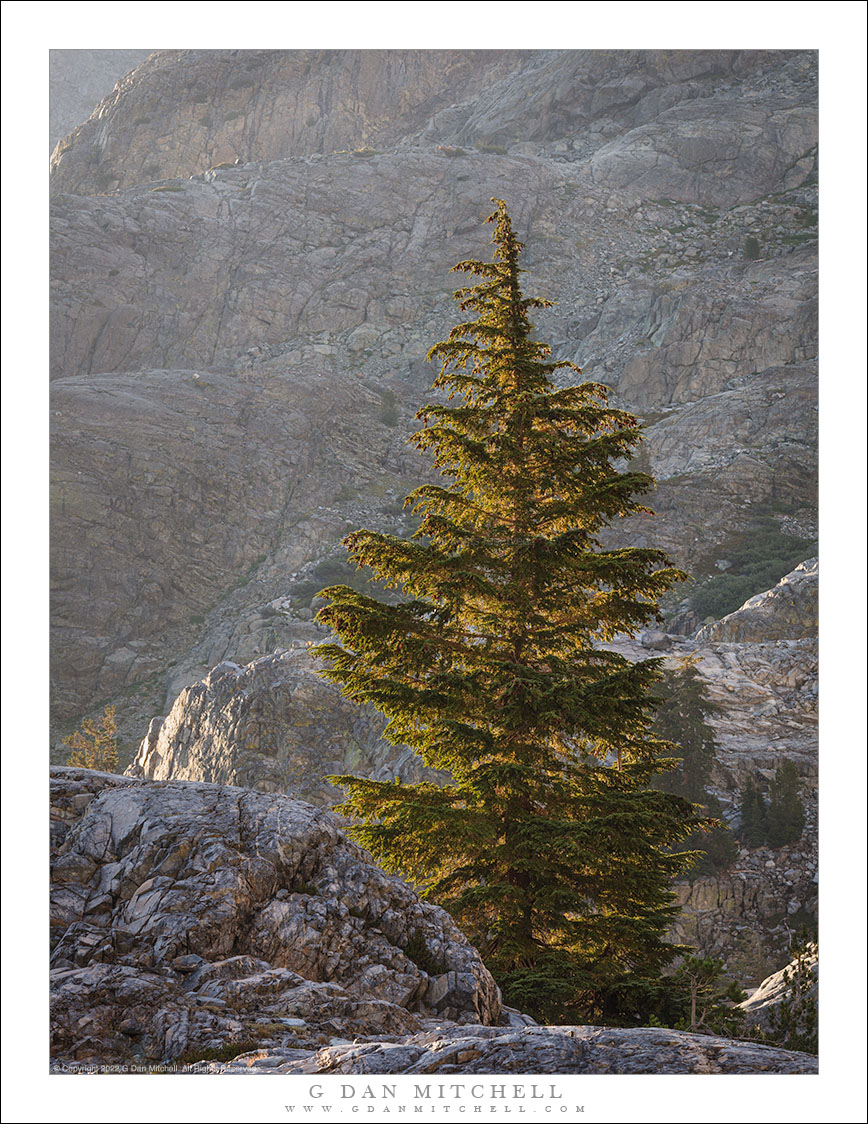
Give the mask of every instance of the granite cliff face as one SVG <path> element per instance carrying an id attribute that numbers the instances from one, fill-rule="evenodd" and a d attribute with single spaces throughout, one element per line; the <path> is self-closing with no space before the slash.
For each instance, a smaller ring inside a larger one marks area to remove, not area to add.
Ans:
<path id="1" fill-rule="evenodd" d="M 539 333 L 646 421 L 642 463 L 658 477 L 657 517 L 614 532 L 626 541 L 662 545 L 699 578 L 712 579 L 759 523 L 790 537 L 780 572 L 814 552 L 816 444 L 816 55 L 811 52 L 390 52 L 168 51 L 149 56 L 55 151 L 52 160 L 53 671 L 55 720 L 65 729 L 108 697 L 116 701 L 128 756 L 152 716 L 224 658 L 242 663 L 291 642 L 293 624 L 263 621 L 275 599 L 288 599 L 303 611 L 312 567 L 330 555 L 347 527 L 361 523 L 400 530 L 399 499 L 429 471 L 404 443 L 433 378 L 423 354 L 456 320 L 449 269 L 459 259 L 486 254 L 489 197 L 505 197 L 527 250 L 528 289 L 559 303 L 539 319 Z"/>
<path id="2" fill-rule="evenodd" d="M 749 201 L 766 191 L 797 186 L 812 169 L 817 126 L 812 106 L 801 99 L 814 62 L 810 52 L 718 51 L 166 51 L 156 52 L 101 103 L 92 117 L 58 145 L 52 159 L 52 176 L 58 190 L 78 192 L 129 186 L 139 181 L 197 174 L 222 161 L 246 163 L 374 146 L 391 147 L 418 143 L 556 146 L 560 155 L 589 158 L 593 180 L 611 189 L 633 188 L 645 196 L 664 195 L 675 180 L 685 201 L 728 205 Z"/>
<path id="3" fill-rule="evenodd" d="M 818 901 L 818 672 L 817 609 L 819 570 L 816 558 L 801 564 L 775 587 L 718 623 L 742 621 L 719 634 L 704 628 L 693 638 L 652 634 L 642 639 L 650 648 L 671 661 L 691 656 L 707 687 L 708 698 L 720 709 L 709 720 L 716 734 L 717 758 L 711 789 L 721 803 L 726 820 L 737 828 L 740 822 L 740 792 L 749 777 L 767 786 L 784 760 L 792 762 L 798 771 L 807 824 L 800 838 L 780 848 L 743 846 L 731 866 L 715 875 L 698 877 L 677 887 L 682 910 L 671 936 L 723 960 L 732 974 L 746 986 L 757 984 L 787 961 L 792 935 L 805 925 L 816 926 Z M 757 619 L 755 602 L 762 607 Z"/>

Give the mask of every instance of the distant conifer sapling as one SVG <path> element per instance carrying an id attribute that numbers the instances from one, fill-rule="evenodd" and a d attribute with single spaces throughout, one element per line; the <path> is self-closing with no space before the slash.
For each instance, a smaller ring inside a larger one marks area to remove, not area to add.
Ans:
<path id="1" fill-rule="evenodd" d="M 116 772 L 118 768 L 117 727 L 114 706 L 107 705 L 100 719 L 86 718 L 78 729 L 63 741 L 72 750 L 67 759 L 68 765 L 108 772 Z"/>
<path id="2" fill-rule="evenodd" d="M 589 382 L 557 388 L 552 375 L 575 364 L 551 361 L 549 348 L 535 339 L 528 313 L 551 303 L 521 293 L 518 243 L 503 201 L 495 201 L 493 262 L 463 261 L 454 268 L 480 280 L 455 294 L 468 318 L 428 353 L 443 363 L 434 385 L 448 396 L 420 410 L 416 447 L 432 451 L 443 482 L 418 487 L 406 500 L 422 522 L 411 540 L 360 529 L 344 539 L 352 561 L 402 593 L 400 602 L 388 604 L 343 585 L 326 589 L 319 619 L 341 639 L 316 648 L 345 695 L 388 715 L 387 738 L 411 746 L 427 765 L 450 775 L 449 783 L 389 783 L 347 776 L 329 778 L 347 791 L 339 810 L 357 822 L 352 834 L 388 869 L 411 878 L 426 896 L 448 909 L 482 954 L 509 1001 L 547 1021 L 633 1018 L 642 982 L 655 979 L 679 950 L 663 938 L 677 911 L 670 883 L 693 859 L 677 845 L 705 822 L 685 797 L 649 787 L 654 776 L 673 766 L 672 745 L 651 730 L 660 659 L 634 662 L 602 645 L 659 619 L 658 598 L 683 576 L 656 548 L 603 549 L 598 533 L 614 520 L 649 510 L 635 498 L 654 487 L 651 476 L 624 468 L 642 436 L 635 417 L 608 405 L 607 387 Z"/>

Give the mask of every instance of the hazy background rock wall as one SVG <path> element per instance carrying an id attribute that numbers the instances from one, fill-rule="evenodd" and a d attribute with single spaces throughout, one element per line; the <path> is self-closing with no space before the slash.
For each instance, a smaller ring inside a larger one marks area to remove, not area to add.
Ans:
<path id="1" fill-rule="evenodd" d="M 363 522 L 401 529 L 400 499 L 426 469 L 404 442 L 433 377 L 423 354 L 455 321 L 450 268 L 458 258 L 486 253 L 489 197 L 506 197 L 527 248 L 528 288 L 559 303 L 540 320 L 540 334 L 647 421 L 644 461 L 658 477 L 657 519 L 624 530 L 632 540 L 660 543 L 697 576 L 719 578 L 757 519 L 784 538 L 785 563 L 755 594 L 815 550 L 816 55 L 812 52 L 496 52 L 166 51 L 142 61 L 53 152 L 53 528 L 55 716 L 66 725 L 107 698 L 117 699 L 129 751 L 155 712 L 222 658 L 245 661 L 290 638 L 284 616 L 263 630 L 261 613 L 278 597 L 302 612 L 311 575 L 348 527 Z M 687 605 L 680 628 L 693 629 L 704 620 Z"/>

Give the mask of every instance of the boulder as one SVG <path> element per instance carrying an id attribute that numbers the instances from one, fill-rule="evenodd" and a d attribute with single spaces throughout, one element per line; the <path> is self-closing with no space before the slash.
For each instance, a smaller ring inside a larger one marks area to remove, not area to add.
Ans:
<path id="1" fill-rule="evenodd" d="M 323 666 L 304 649 L 278 651 L 241 667 L 227 661 L 212 669 L 204 679 L 181 691 L 165 718 L 153 721 L 128 774 L 156 780 L 196 780 L 249 787 L 272 792 L 286 792 L 321 806 L 338 801 L 341 792 L 323 779 L 328 775 L 350 773 L 381 780 L 412 781 L 437 778 L 408 747 L 392 745 L 381 736 L 387 720 L 371 707 L 362 708 L 346 699 L 318 674 Z"/>
<path id="2" fill-rule="evenodd" d="M 301 801 L 232 787 L 182 782 L 156 783 L 80 769 L 58 768 L 52 772 L 52 1051 L 58 1061 L 169 1060 L 236 1044 L 281 1047 L 318 1044 L 337 1036 L 407 1033 L 421 1028 L 426 1017 L 487 1024 L 500 1019 L 500 993 L 479 957 L 444 911 L 422 900 L 410 886 L 374 866 L 368 854 L 347 839 L 334 816 Z"/>

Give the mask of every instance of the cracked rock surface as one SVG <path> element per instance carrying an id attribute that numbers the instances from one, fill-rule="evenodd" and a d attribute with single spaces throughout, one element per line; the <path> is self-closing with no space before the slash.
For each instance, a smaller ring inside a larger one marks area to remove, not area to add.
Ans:
<path id="1" fill-rule="evenodd" d="M 287 1054 L 250 1053 L 226 1064 L 203 1065 L 201 1072 L 236 1074 L 248 1072 L 295 1074 L 522 1074 L 792 1074 L 817 1072 L 817 1059 L 810 1055 L 746 1042 L 655 1028 L 618 1029 L 589 1026 L 530 1027 L 507 1030 L 493 1027 L 467 1026 L 419 1033 L 399 1041 L 330 1046 L 304 1058 Z"/>
<path id="2" fill-rule="evenodd" d="M 410 887 L 373 866 L 365 852 L 347 841 L 333 816 L 289 797 L 201 783 L 151 782 L 69 767 L 52 772 L 52 1069 L 69 1074 L 92 1065 L 172 1063 L 182 1071 L 207 1074 L 692 1073 L 814 1073 L 816 1058 L 759 1045 L 667 1030 L 537 1026 L 526 1016 L 501 1006 L 499 992 L 475 951 L 442 910 L 421 901 Z"/>
<path id="3" fill-rule="evenodd" d="M 347 840 L 333 815 L 286 796 L 207 784 L 147 782 L 70 767 L 52 772 L 52 1050 L 56 1061 L 169 1060 L 227 1046 L 309 1047 L 337 1037 L 412 1033 L 433 1016 L 449 1022 L 497 1022 L 501 1015 L 500 993 L 478 956 L 444 911 L 421 900 L 407 884 L 375 867 L 367 853 Z"/>

